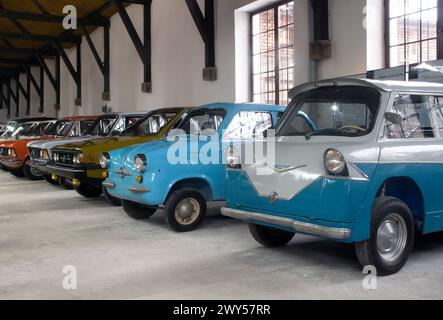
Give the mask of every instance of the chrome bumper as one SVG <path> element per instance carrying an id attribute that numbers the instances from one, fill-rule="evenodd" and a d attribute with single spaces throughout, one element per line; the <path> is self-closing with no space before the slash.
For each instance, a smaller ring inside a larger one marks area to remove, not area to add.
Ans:
<path id="1" fill-rule="evenodd" d="M 291 219 L 259 213 L 226 208 L 222 208 L 221 211 L 222 215 L 252 223 L 253 222 L 261 222 L 278 226 L 288 229 L 294 230 L 295 232 L 313 235 L 316 236 L 333 239 L 342 240 L 350 239 L 352 235 L 351 230 L 346 228 L 334 228 L 326 227 L 310 223 L 301 222 Z"/>
<path id="2" fill-rule="evenodd" d="M 106 181 L 102 183 L 102 186 L 108 189 L 112 189 L 115 188 L 115 183 Z"/>
<path id="3" fill-rule="evenodd" d="M 128 188 L 128 190 L 134 193 L 149 193 L 151 190 L 148 188 L 136 186 L 132 186 Z M 116 185 L 115 184 L 114 182 L 110 181 L 104 181 L 102 184 L 102 186 L 108 189 L 114 189 Z"/>

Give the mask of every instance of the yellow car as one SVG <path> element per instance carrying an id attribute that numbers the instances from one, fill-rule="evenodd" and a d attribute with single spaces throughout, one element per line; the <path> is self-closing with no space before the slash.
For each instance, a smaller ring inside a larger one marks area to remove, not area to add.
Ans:
<path id="1" fill-rule="evenodd" d="M 102 186 L 102 183 L 106 177 L 106 171 L 100 165 L 100 155 L 113 150 L 161 139 L 182 120 L 182 119 L 192 108 L 166 108 L 156 110 L 147 114 L 138 121 L 116 136 L 107 137 L 59 146 L 52 149 L 52 158 L 50 162 L 47 166 L 47 170 L 54 177 L 60 177 L 71 180 L 76 191 L 81 195 L 87 198 L 93 198 L 101 196 L 103 192 L 105 197 L 112 205 L 121 205 L 120 200 L 112 198 Z"/>

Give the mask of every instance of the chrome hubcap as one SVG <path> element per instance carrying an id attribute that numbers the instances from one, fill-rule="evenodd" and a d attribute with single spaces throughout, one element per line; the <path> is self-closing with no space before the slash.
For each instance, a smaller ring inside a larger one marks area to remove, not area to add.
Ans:
<path id="1" fill-rule="evenodd" d="M 42 176 L 42 175 L 36 168 L 30 167 L 30 171 L 34 176 L 38 176 L 38 177 Z"/>
<path id="2" fill-rule="evenodd" d="M 192 198 L 186 198 L 179 203 L 176 208 L 175 213 L 176 220 L 181 224 L 184 225 L 189 225 L 195 222 L 199 216 L 200 212 L 200 206 L 197 200 L 196 200 Z"/>
<path id="3" fill-rule="evenodd" d="M 401 256 L 406 246 L 408 236 L 407 231 L 406 223 L 402 217 L 398 214 L 395 213 L 388 216 L 380 225 L 378 229 L 377 236 L 377 248 L 380 255 L 383 260 L 388 264 L 392 264 L 396 262 Z"/>

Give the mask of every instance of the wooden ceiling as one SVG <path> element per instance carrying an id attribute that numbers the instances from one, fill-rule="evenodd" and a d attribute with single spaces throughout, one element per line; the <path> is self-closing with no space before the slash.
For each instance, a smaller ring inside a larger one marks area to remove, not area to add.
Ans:
<path id="1" fill-rule="evenodd" d="M 65 30 L 60 22 L 48 22 L 57 20 L 53 18 L 63 16 L 63 8 L 68 5 L 74 5 L 77 10 L 77 14 L 79 22 L 86 18 L 100 20 L 106 20 L 117 12 L 116 8 L 112 0 L 0 0 L 0 69 L 21 68 L 23 64 L 19 62 L 24 61 L 30 62 L 33 60 L 34 52 L 28 49 L 33 49 L 45 56 L 45 50 L 53 50 L 48 37 L 40 37 L 36 39 L 35 35 L 56 37 L 64 48 L 70 48 L 76 44 L 72 41 L 79 40 L 83 33 L 79 25 L 77 30 Z M 90 33 L 98 27 L 93 23 L 89 24 L 85 23 L 86 30 Z M 132 3 L 139 3 L 144 0 L 127 0 L 124 5 Z M 32 14 L 32 16 L 17 18 L 21 13 Z M 48 21 L 44 21 L 46 16 Z M 34 21 L 40 20 L 40 16 L 42 21 Z"/>

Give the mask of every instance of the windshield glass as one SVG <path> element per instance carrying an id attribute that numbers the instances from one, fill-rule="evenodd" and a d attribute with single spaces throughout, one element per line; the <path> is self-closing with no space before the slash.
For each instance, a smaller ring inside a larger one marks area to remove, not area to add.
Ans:
<path id="1" fill-rule="evenodd" d="M 159 133 L 171 120 L 177 116 L 178 112 L 158 111 L 160 112 L 153 112 L 148 116 L 127 129 L 123 134 L 127 134 L 131 133 L 137 136 L 143 136 L 155 134 Z"/>
<path id="2" fill-rule="evenodd" d="M 22 135 L 31 136 L 40 136 L 51 135 L 49 134 L 48 134 L 54 126 L 54 123 L 52 122 L 40 122 L 29 130 L 30 131 L 26 133 L 22 133 Z"/>
<path id="3" fill-rule="evenodd" d="M 81 136 L 86 135 L 86 133 L 93 129 L 94 125 L 96 124 L 96 120 L 81 120 L 79 126 L 80 126 L 79 131 L 80 129 L 80 134 Z"/>
<path id="4" fill-rule="evenodd" d="M 381 95 L 378 91 L 367 87 L 357 86 L 334 86 L 314 89 L 295 97 L 291 103 L 290 108 L 278 126 L 276 132 L 277 136 L 319 135 L 336 136 L 362 136 L 367 134 L 372 130 L 379 107 Z"/>
<path id="5" fill-rule="evenodd" d="M 85 135 L 96 136 L 102 136 L 104 137 L 109 135 L 111 131 L 111 130 L 118 118 L 117 114 L 112 116 L 105 116 L 101 117 L 95 121 L 93 125 L 85 132 Z"/>
<path id="6" fill-rule="evenodd" d="M 16 130 L 18 126 L 18 123 L 13 121 L 9 121 L 5 129 L 5 132 L 0 136 L 3 137 L 8 137 L 12 135 Z"/>
<path id="7" fill-rule="evenodd" d="M 26 123 L 23 123 L 18 126 L 12 134 L 11 136 L 14 137 L 18 135 L 25 135 L 23 136 L 31 135 L 32 131 L 37 127 L 38 123 L 34 122 L 30 122 Z"/>
<path id="8" fill-rule="evenodd" d="M 68 120 L 61 120 L 47 127 L 43 133 L 45 135 L 62 137 L 67 136 L 69 131 L 71 127 L 72 122 Z"/>
<path id="9" fill-rule="evenodd" d="M 222 109 L 207 109 L 203 110 L 197 110 L 190 113 L 186 118 L 176 129 L 183 130 L 187 134 L 201 135 L 203 132 L 207 134 L 218 131 L 218 130 L 224 119 L 226 115 L 226 110 Z"/>

